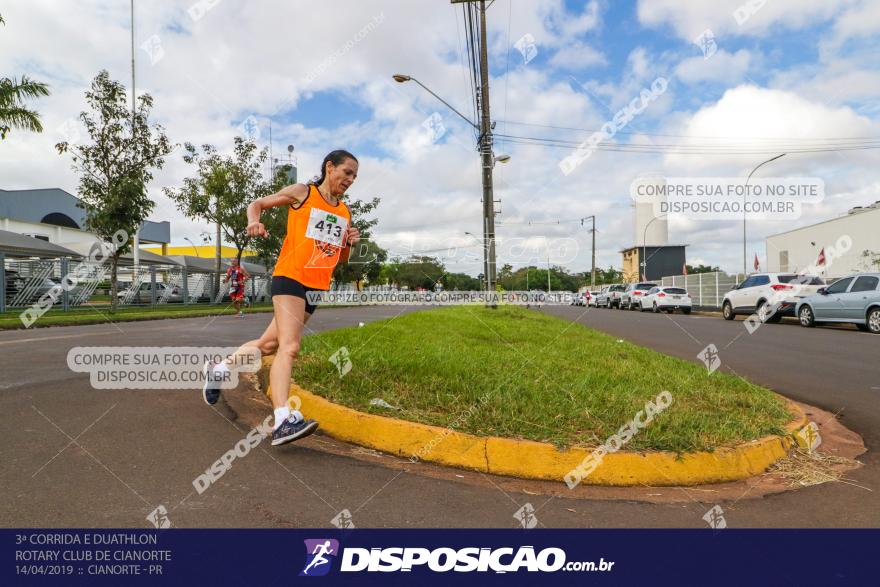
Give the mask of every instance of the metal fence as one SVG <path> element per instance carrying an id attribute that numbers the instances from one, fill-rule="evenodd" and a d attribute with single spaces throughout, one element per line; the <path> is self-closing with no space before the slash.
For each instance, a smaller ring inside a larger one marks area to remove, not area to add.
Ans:
<path id="1" fill-rule="evenodd" d="M 5 269 L 0 276 L 0 311 L 29 307 L 41 300 L 45 303 L 49 294 L 53 308 L 65 310 L 78 306 L 110 304 L 110 264 L 62 258 L 56 259 L 24 259 L 12 258 L 0 253 L 0 264 Z M 219 273 L 173 265 L 142 265 L 138 267 L 119 266 L 117 270 L 117 301 L 119 306 L 154 306 L 168 304 L 228 304 L 230 300 L 228 283 L 224 283 L 225 271 Z M 245 297 L 251 303 L 266 302 L 270 297 L 270 275 L 253 275 L 245 284 Z"/>
<path id="2" fill-rule="evenodd" d="M 743 274 L 735 274 L 731 275 L 724 272 L 714 272 L 689 275 L 666 276 L 661 279 L 662 286 L 681 287 L 687 291 L 696 306 L 711 308 L 720 308 L 725 293 L 746 278 Z"/>
<path id="3" fill-rule="evenodd" d="M 693 300 L 695 305 L 710 308 L 720 309 L 725 294 L 735 285 L 743 281 L 748 275 L 738 273 L 733 275 L 722 272 L 714 272 L 689 275 L 664 276 L 661 281 L 663 286 L 680 287 L 686 289 Z M 819 275 L 829 285 L 844 275 L 823 275 Z"/>

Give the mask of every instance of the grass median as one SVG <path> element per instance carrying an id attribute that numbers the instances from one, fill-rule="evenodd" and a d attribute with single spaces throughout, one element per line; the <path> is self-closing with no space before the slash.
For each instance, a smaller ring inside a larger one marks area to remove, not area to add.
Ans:
<path id="1" fill-rule="evenodd" d="M 59 309 L 51 309 L 35 321 L 31 328 L 51 326 L 66 326 L 117 322 L 196 317 L 218 315 L 233 315 L 237 311 L 230 305 L 205 305 L 201 306 L 178 304 L 163 304 L 154 307 L 146 306 L 120 306 L 116 312 L 110 312 L 110 305 L 77 306 L 66 312 Z M 24 307 L 0 313 L 0 330 L 17 329 L 25 328 L 20 318 Z M 244 309 L 245 313 L 271 312 L 273 306 L 269 303 L 257 305 Z"/>
<path id="2" fill-rule="evenodd" d="M 492 310 L 481 307 L 461 306 L 414 313 L 356 328 L 341 329 L 306 337 L 293 378 L 298 384 L 330 400 L 362 411 L 445 427 L 482 436 L 496 436 L 549 442 L 561 447 L 600 445 L 665 389 L 672 394 L 673 404 L 633 436 L 626 449 L 686 452 L 709 450 L 784 432 L 784 426 L 791 418 L 782 399 L 768 390 L 720 370 L 709 376 L 705 367 L 626 342 L 575 323 L 521 308 L 507 307 Z M 348 348 L 353 369 L 341 379 L 329 357 L 341 347 Z M 376 397 L 400 409 L 396 410 L 369 405 Z"/>

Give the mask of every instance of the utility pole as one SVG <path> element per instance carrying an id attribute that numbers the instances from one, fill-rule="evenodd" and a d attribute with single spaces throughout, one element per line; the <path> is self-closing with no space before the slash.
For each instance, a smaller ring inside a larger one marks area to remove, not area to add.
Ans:
<path id="1" fill-rule="evenodd" d="M 484 215 L 486 219 L 486 234 L 488 254 L 487 265 L 488 271 L 487 286 L 489 291 L 494 291 L 496 278 L 495 237 L 495 221 L 493 187 L 493 168 L 494 164 L 492 148 L 493 142 L 490 115 L 486 14 L 485 0 L 480 0 L 480 41 L 481 61 L 480 65 L 481 83 L 481 149 L 483 169 L 483 187 Z"/>
<path id="2" fill-rule="evenodd" d="M 216 239 L 215 258 L 216 280 L 216 289 L 214 293 L 215 297 L 219 295 L 221 284 L 221 254 L 222 250 L 221 243 L 221 225 L 219 219 L 216 224 Z M 216 199 L 216 210 L 219 211 L 220 207 L 219 194 Z"/>
<path id="3" fill-rule="evenodd" d="M 549 249 L 548 247 L 547 258 L 547 263 L 548 267 L 547 272 L 547 281 L 548 295 L 551 291 L 550 272 L 550 260 Z"/>
<path id="4" fill-rule="evenodd" d="M 585 217 L 581 219 L 581 223 L 582 227 L 585 219 L 592 219 L 592 255 L 591 278 L 591 288 L 595 286 L 596 276 L 596 230 L 595 226 L 596 220 L 595 215 L 590 215 L 592 216 Z"/>
<path id="5" fill-rule="evenodd" d="M 132 79 L 131 98 L 132 110 L 131 114 L 132 134 L 132 138 L 134 138 L 136 118 L 136 103 L 135 80 L 135 29 L 134 0 L 130 0 L 130 6 L 131 28 L 131 73 Z M 139 233 L 140 227 L 137 227 L 135 231 L 132 254 L 133 258 L 134 270 L 132 282 L 136 281 L 139 268 L 139 262 L 140 258 L 139 251 Z"/>
<path id="6" fill-rule="evenodd" d="M 486 269 L 485 285 L 487 291 L 494 291 L 496 278 L 495 219 L 493 189 L 493 175 L 494 157 L 492 149 L 493 141 L 490 114 L 487 37 L 486 26 L 486 0 L 451 0 L 452 4 L 479 2 L 480 22 L 480 90 L 477 97 L 480 105 L 480 135 L 479 146 L 482 163 L 482 171 L 485 261 Z"/>
<path id="7" fill-rule="evenodd" d="M 596 230 L 595 225 L 596 219 L 594 214 L 592 217 L 592 257 L 591 280 L 591 287 L 595 287 L 596 277 Z"/>

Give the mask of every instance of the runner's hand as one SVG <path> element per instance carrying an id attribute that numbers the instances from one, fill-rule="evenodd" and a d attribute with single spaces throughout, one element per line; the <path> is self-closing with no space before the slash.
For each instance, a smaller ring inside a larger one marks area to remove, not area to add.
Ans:
<path id="1" fill-rule="evenodd" d="M 351 247 L 358 243 L 360 239 L 360 232 L 358 228 L 354 227 L 349 227 L 347 231 L 347 236 L 346 238 L 347 246 Z"/>
<path id="2" fill-rule="evenodd" d="M 247 235 L 252 237 L 257 236 L 268 237 L 268 234 L 263 223 L 259 222 L 253 222 L 248 224 L 246 229 Z"/>

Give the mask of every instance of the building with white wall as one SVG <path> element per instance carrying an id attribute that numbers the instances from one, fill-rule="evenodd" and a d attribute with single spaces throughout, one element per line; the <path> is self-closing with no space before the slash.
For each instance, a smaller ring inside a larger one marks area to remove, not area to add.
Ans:
<path id="1" fill-rule="evenodd" d="M 58 245 L 91 244 L 98 240 L 96 236 L 88 231 L 85 226 L 86 213 L 84 209 L 77 207 L 78 198 L 62 189 L 56 188 L 16 190 L 0 190 L 0 229 L 40 239 Z M 169 221 L 159 222 L 145 221 L 138 232 L 139 243 L 160 245 L 164 249 L 170 241 L 170 225 Z"/>
<path id="2" fill-rule="evenodd" d="M 767 270 L 771 272 L 796 272 L 815 265 L 820 252 L 824 247 L 827 258 L 830 248 L 840 249 L 839 244 L 851 240 L 851 247 L 840 255 L 831 258 L 824 272 L 825 277 L 839 277 L 862 271 L 878 270 L 878 267 L 868 265 L 867 260 L 863 255 L 864 250 L 880 254 L 880 200 L 871 205 L 852 208 L 846 215 L 808 226 L 795 229 L 767 237 L 766 242 Z"/>

